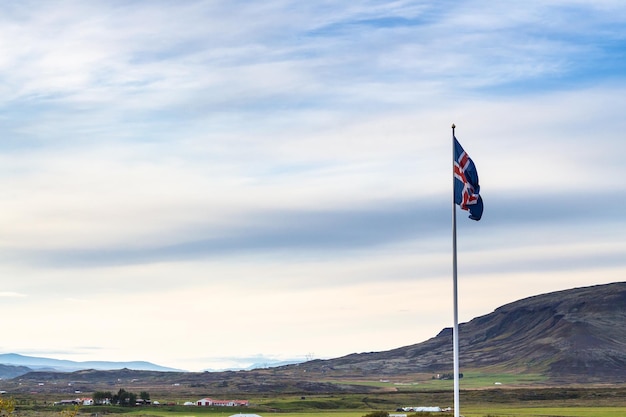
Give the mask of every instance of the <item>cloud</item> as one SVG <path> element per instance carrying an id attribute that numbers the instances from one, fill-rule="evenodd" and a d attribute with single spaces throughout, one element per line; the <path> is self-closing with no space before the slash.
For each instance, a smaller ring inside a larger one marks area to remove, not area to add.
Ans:
<path id="1" fill-rule="evenodd" d="M 127 246 L 116 244 L 114 248 L 105 246 L 88 249 L 79 248 L 15 251 L 12 256 L 25 256 L 29 261 L 62 266 L 77 265 L 102 265 L 170 261 L 261 252 L 280 252 L 287 251 L 293 253 L 347 251 L 410 239 L 417 235 L 432 235 L 436 230 L 436 223 L 432 219 L 442 220 L 443 213 L 411 201 L 386 203 L 381 206 L 351 208 L 331 210 L 276 210 L 245 213 L 239 220 L 231 219 L 231 227 L 207 226 L 200 224 L 182 224 L 186 232 L 173 235 L 197 236 L 193 240 L 167 242 L 164 238 L 158 239 L 163 243 L 155 245 L 152 241 L 147 241 L 142 245 Z"/>
<path id="2" fill-rule="evenodd" d="M 474 296 L 467 315 L 537 292 L 618 279 L 623 269 L 624 143 L 618 134 L 626 128 L 623 46 L 626 9 L 621 2 L 530 2 L 502 5 L 465 1 L 454 5 L 408 1 L 306 2 L 282 1 L 172 4 L 166 1 L 89 3 L 68 0 L 54 5 L 33 1 L 0 5 L 0 39 L 16 40 L 0 46 L 0 184 L 0 274 L 5 277 L 3 316 L 16 317 L 17 329 L 48 325 L 38 336 L 55 352 L 68 352 L 87 343 L 102 350 L 81 352 L 82 356 L 111 354 L 106 360 L 134 360 L 146 351 L 131 327 L 111 327 L 132 316 L 155 328 L 155 340 L 163 329 L 194 335 L 205 319 L 229 311 L 228 328 L 238 330 L 257 317 L 254 348 L 233 331 L 233 343 L 207 353 L 207 341 L 198 336 L 186 352 L 155 351 L 157 361 L 279 353 L 291 357 L 314 351 L 321 356 L 382 348 L 426 338 L 444 327 L 450 270 L 450 124 L 457 123 L 456 135 L 479 167 L 486 214 L 478 224 L 459 211 L 459 267 Z M 119 332 L 124 344 L 90 335 L 90 340 L 62 340 L 55 327 L 69 322 Z M 32 346 L 32 334 L 15 334 L 14 346 Z M 332 351 L 320 342 L 326 333 L 336 341 Z M 384 306 L 374 314 L 363 306 Z M 420 304 L 402 301 L 420 296 Z"/>
<path id="3" fill-rule="evenodd" d="M 0 298 L 9 298 L 24 297 L 27 295 L 16 292 L 8 291 L 4 291 L 0 292 Z"/>

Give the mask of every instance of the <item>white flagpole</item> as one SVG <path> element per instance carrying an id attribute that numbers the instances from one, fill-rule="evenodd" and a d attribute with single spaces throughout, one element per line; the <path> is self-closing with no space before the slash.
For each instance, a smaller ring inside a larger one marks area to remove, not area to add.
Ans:
<path id="1" fill-rule="evenodd" d="M 455 151 L 455 125 L 452 124 L 452 187 L 452 231 L 453 235 L 452 239 L 453 247 L 453 313 L 454 320 L 453 335 L 453 352 L 454 364 L 453 368 L 454 378 L 454 417 L 460 417 L 459 392 L 459 347 L 458 324 L 458 302 L 457 279 L 457 250 L 456 227 L 456 205 L 454 195 L 455 176 L 454 175 Z"/>

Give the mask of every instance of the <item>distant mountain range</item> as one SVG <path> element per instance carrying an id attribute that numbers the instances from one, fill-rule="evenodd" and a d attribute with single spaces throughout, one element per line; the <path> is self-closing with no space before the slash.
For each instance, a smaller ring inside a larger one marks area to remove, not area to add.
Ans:
<path id="1" fill-rule="evenodd" d="M 609 284 L 566 290 L 526 298 L 498 308 L 493 312 L 459 325 L 461 372 L 478 371 L 485 373 L 504 374 L 508 373 L 542 375 L 548 383 L 576 383 L 599 382 L 626 383 L 626 281 Z M 452 330 L 446 327 L 436 336 L 424 342 L 383 352 L 357 353 L 334 359 L 310 361 L 265 369 L 236 372 L 184 372 L 162 367 L 146 362 L 76 362 L 27 357 L 14 354 L 0 356 L 0 377 L 13 378 L 19 374 L 24 381 L 80 381 L 93 385 L 107 381 L 140 379 L 163 385 L 182 384 L 205 387 L 213 392 L 332 392 L 337 389 L 349 389 L 347 384 L 333 384 L 328 381 L 385 378 L 453 372 Z M 67 371 L 83 369 L 61 377 L 56 373 L 61 369 Z M 39 370 L 25 375 L 25 367 Z M 9 367 L 14 376 L 4 373 Z"/>
<path id="2" fill-rule="evenodd" d="M 103 361 L 88 361 L 80 362 L 22 355 L 14 353 L 0 354 L 0 378 L 9 378 L 21 375 L 31 371 L 47 371 L 70 372 L 88 369 L 104 370 L 121 369 L 125 368 L 136 370 L 172 372 L 180 372 L 181 370 L 161 366 L 145 361 L 117 362 Z"/>
<path id="3" fill-rule="evenodd" d="M 90 369 L 97 370 L 110 370 L 127 369 L 141 371 L 174 372 L 186 372 L 183 370 L 161 366 L 145 361 L 118 362 L 108 361 L 84 361 L 80 362 L 67 360 L 61 360 L 42 357 L 29 356 L 13 353 L 0 354 L 0 379 L 14 378 L 32 371 L 71 372 Z M 202 372 L 219 372 L 245 370 L 250 370 L 263 368 L 278 367 L 303 362 L 296 360 L 282 360 L 265 359 L 264 363 L 256 363 L 243 368 L 234 368 L 214 370 L 215 369 L 207 369 Z"/>

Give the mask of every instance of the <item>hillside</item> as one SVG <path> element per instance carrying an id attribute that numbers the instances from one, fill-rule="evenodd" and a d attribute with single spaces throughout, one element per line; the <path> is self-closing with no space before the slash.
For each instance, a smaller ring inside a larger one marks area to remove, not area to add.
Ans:
<path id="1" fill-rule="evenodd" d="M 6 365 L 0 363 L 0 379 L 8 379 L 16 377 L 32 371 L 32 369 L 24 366 Z"/>
<path id="2" fill-rule="evenodd" d="M 615 283 L 555 292 L 527 298 L 500 307 L 491 313 L 460 324 L 460 356 L 461 372 L 480 370 L 485 373 L 543 374 L 549 383 L 564 384 L 594 382 L 622 383 L 626 379 L 626 282 Z M 365 391 L 372 388 L 344 384 L 336 385 L 328 381 L 392 378 L 398 379 L 452 372 L 452 330 L 446 327 L 436 336 L 424 342 L 387 351 L 355 354 L 328 360 L 316 360 L 294 365 L 248 371 L 210 372 L 164 372 L 123 369 L 119 370 L 84 370 L 70 373 L 48 372 L 31 372 L 19 377 L 19 389 L 27 390 L 30 382 L 49 387 L 69 382 L 86 390 L 94 390 L 99 386 L 108 388 L 131 382 L 142 387 L 179 387 L 188 391 L 223 393 L 310 392 Z"/>
<path id="3" fill-rule="evenodd" d="M 524 299 L 502 306 L 491 313 L 459 325 L 461 371 L 469 369 L 496 369 L 509 372 L 541 373 L 553 379 L 586 381 L 595 380 L 626 381 L 626 286 L 626 282 L 615 283 L 549 293 Z M 322 368 L 331 373 L 345 372 L 355 375 L 397 375 L 423 372 L 440 373 L 452 371 L 452 329 L 446 328 L 435 337 L 424 342 L 383 352 L 354 354 L 332 360 L 308 362 L 300 365 L 311 369 Z"/>

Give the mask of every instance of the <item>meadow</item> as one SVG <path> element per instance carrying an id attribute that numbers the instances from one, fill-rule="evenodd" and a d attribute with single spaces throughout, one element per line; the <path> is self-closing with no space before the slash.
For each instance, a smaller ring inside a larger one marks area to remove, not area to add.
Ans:
<path id="1" fill-rule="evenodd" d="M 249 400 L 251 406 L 243 408 L 183 406 L 184 402 L 197 400 L 202 397 L 196 391 L 150 390 L 152 399 L 168 405 L 127 407 L 111 406 L 80 406 L 72 416 L 71 409 L 52 405 L 58 395 L 49 393 L 34 395 L 25 393 L 16 397 L 15 417 L 113 417 L 124 414 L 135 417 L 227 417 L 240 413 L 254 413 L 264 417 L 275 415 L 282 417 L 362 417 L 376 410 L 405 414 L 409 417 L 428 414 L 403 413 L 396 409 L 408 406 L 438 406 L 443 408 L 453 406 L 452 381 L 435 379 L 394 381 L 381 380 L 327 381 L 335 384 L 346 384 L 380 388 L 374 392 L 344 392 L 340 389 L 333 393 L 317 394 L 270 393 L 249 395 L 237 394 L 231 397 Z M 620 384 L 609 386 L 549 386 L 541 375 L 484 374 L 477 372 L 468 372 L 461 381 L 461 414 L 467 417 L 626 417 L 626 385 Z M 450 416 L 452 413 L 433 413 L 432 415 Z M 211 396 L 207 391 L 203 396 Z"/>
<path id="2" fill-rule="evenodd" d="M 325 395 L 307 397 L 289 396 L 276 396 L 251 399 L 251 406 L 244 408 L 184 406 L 182 405 L 137 407 L 97 406 L 82 406 L 75 409 L 50 405 L 18 405 L 13 415 L 17 417 L 116 417 L 204 417 L 227 417 L 241 413 L 254 413 L 264 417 L 270 416 L 291 417 L 363 417 L 375 410 L 382 410 L 392 413 L 407 414 L 407 417 L 432 415 L 448 416 L 452 413 L 437 413 L 427 414 L 395 411 L 398 405 L 438 405 L 437 400 L 445 399 L 452 393 L 446 392 L 425 391 L 408 394 L 366 396 L 353 394 L 345 396 Z M 538 391 L 514 390 L 506 395 L 495 397 L 485 391 L 474 393 L 468 396 L 466 390 L 461 400 L 461 414 L 467 417 L 626 417 L 626 403 L 624 390 L 601 389 L 566 391 L 564 395 L 556 395 L 560 392 L 557 388 L 547 391 L 543 391 L 537 397 Z"/>
<path id="3" fill-rule="evenodd" d="M 473 406 L 461 409 L 461 414 L 465 417 L 622 417 L 626 416 L 626 407 L 508 407 L 487 405 L 485 406 Z M 211 416 L 220 417 L 228 417 L 236 414 L 235 410 L 221 410 L 197 413 L 195 409 L 178 412 L 152 412 L 146 413 L 144 409 L 128 413 L 136 417 L 207 417 Z M 289 413 L 277 413 L 257 412 L 260 416 L 277 415 L 284 417 L 363 417 L 370 411 L 349 411 L 323 410 L 325 411 Z M 408 417 L 415 416 L 449 416 L 453 413 L 406 413 Z"/>

